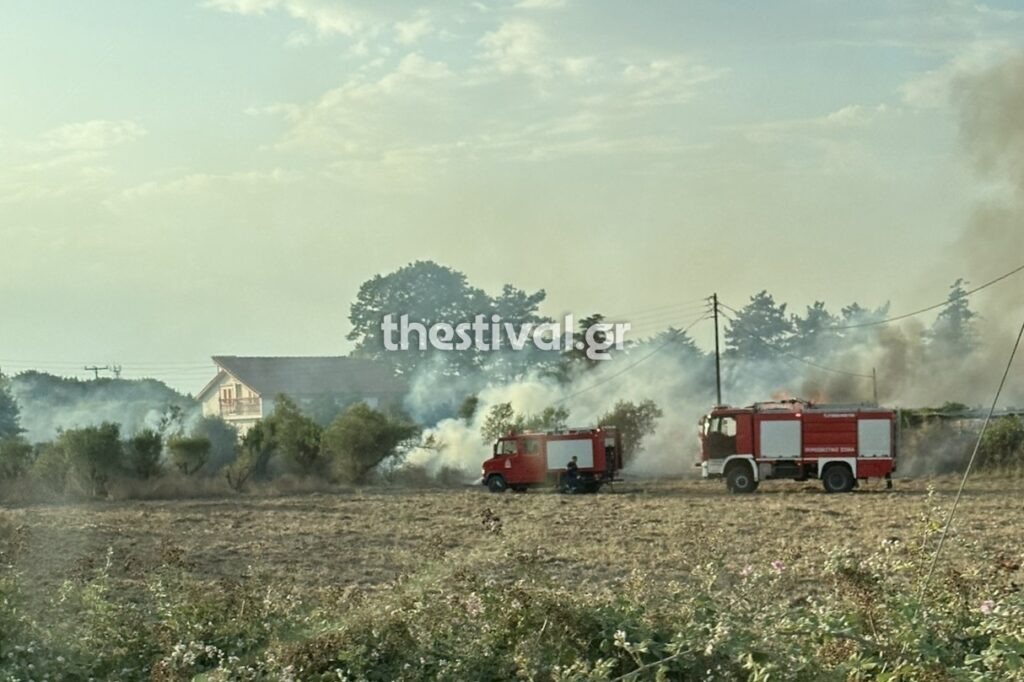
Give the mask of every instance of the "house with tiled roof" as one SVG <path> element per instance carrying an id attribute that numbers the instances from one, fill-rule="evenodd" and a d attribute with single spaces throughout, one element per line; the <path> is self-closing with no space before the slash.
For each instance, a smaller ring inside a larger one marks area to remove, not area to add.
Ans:
<path id="1" fill-rule="evenodd" d="M 390 367 L 372 360 L 340 356 L 320 357 L 268 357 L 212 356 L 218 373 L 197 395 L 204 416 L 220 416 L 235 427 L 242 436 L 260 419 L 273 412 L 274 398 L 285 393 L 302 407 L 321 404 L 326 401 L 339 407 L 361 401 L 373 407 L 399 404 L 406 391 L 405 382 L 394 375 Z"/>

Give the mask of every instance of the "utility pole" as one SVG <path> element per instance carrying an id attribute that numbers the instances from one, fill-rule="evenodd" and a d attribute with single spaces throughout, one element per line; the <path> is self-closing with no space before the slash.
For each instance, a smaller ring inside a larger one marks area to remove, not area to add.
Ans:
<path id="1" fill-rule="evenodd" d="M 878 405 L 877 377 L 875 368 L 872 368 L 872 376 L 871 374 L 872 381 L 873 397 L 873 401 L 876 406 Z"/>
<path id="2" fill-rule="evenodd" d="M 84 369 L 88 371 L 94 371 L 94 379 L 98 380 L 99 376 L 99 371 L 104 371 L 108 369 L 107 365 L 102 367 L 93 365 L 95 366 L 85 366 Z"/>
<path id="3" fill-rule="evenodd" d="M 122 371 L 122 367 L 119 363 L 110 365 L 110 370 L 114 375 L 114 377 L 119 379 Z"/>
<path id="4" fill-rule="evenodd" d="M 713 307 L 715 334 L 715 363 L 716 381 L 717 405 L 722 405 L 721 381 L 720 374 L 720 362 L 719 339 L 718 305 L 717 292 L 712 295 L 713 303 Z"/>

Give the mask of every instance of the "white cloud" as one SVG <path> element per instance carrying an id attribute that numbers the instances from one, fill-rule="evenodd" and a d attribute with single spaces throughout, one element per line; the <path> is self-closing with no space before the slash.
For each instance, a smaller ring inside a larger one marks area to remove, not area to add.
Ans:
<path id="1" fill-rule="evenodd" d="M 43 147 L 52 150 L 70 152 L 98 152 L 140 138 L 146 134 L 145 128 L 136 122 L 129 120 L 93 120 L 91 121 L 66 124 L 45 132 L 41 137 Z"/>
<path id="2" fill-rule="evenodd" d="M 514 6 L 521 9 L 551 9 L 563 7 L 567 5 L 567 0 L 521 0 Z"/>
<path id="3" fill-rule="evenodd" d="M 281 11 L 293 18 L 308 24 L 319 34 L 323 36 L 338 34 L 349 36 L 354 35 L 361 27 L 363 22 L 358 18 L 355 12 L 339 2 L 328 0 L 205 0 L 203 6 L 225 12 L 246 15 L 263 15 L 273 11 Z"/>
<path id="4" fill-rule="evenodd" d="M 884 103 L 873 106 L 857 105 L 848 105 L 828 114 L 817 121 L 824 125 L 840 127 L 862 126 L 870 124 L 890 110 Z"/>
<path id="5" fill-rule="evenodd" d="M 503 23 L 495 30 L 484 35 L 479 42 L 484 51 L 481 57 L 503 74 L 525 74 L 544 78 L 552 74 L 551 61 L 545 55 L 548 41 L 542 29 L 535 23 L 523 20 L 510 20 Z"/>
<path id="6" fill-rule="evenodd" d="M 977 73 L 1019 51 L 1019 47 L 1001 40 L 987 40 L 972 43 L 963 48 L 947 62 L 935 69 L 921 73 L 902 85 L 900 89 L 904 102 L 910 106 L 922 109 L 941 108 L 949 103 L 951 87 L 958 79 L 973 73 Z"/>
<path id="7" fill-rule="evenodd" d="M 220 174 L 206 173 L 192 173 L 167 181 L 151 181 L 127 188 L 121 192 L 119 198 L 123 201 L 143 200 L 163 196 L 173 196 L 189 194 L 200 194 L 215 188 L 229 186 L 251 188 L 294 183 L 302 179 L 303 175 L 299 172 L 276 168 L 270 171 L 251 171 Z"/>
<path id="8" fill-rule="evenodd" d="M 837 132 L 841 130 L 868 126 L 875 123 L 887 115 L 898 114 L 899 110 L 882 103 L 877 105 L 863 105 L 859 104 L 847 105 L 829 113 L 818 116 L 766 121 L 749 124 L 722 127 L 723 130 L 735 130 L 745 134 L 754 141 L 774 141 L 782 136 L 801 136 L 806 137 Z"/>
<path id="9" fill-rule="evenodd" d="M 696 86 L 718 79 L 727 72 L 723 69 L 712 68 L 683 57 L 673 56 L 653 59 L 648 61 L 628 63 L 622 70 L 622 75 L 631 90 L 630 97 L 634 105 L 654 104 L 684 101 L 692 97 Z"/>
<path id="10" fill-rule="evenodd" d="M 433 29 L 430 19 L 425 14 L 421 14 L 416 18 L 411 20 L 396 22 L 394 26 L 396 34 L 396 40 L 399 44 L 406 45 L 411 45 L 417 42 L 421 38 L 429 34 Z"/>

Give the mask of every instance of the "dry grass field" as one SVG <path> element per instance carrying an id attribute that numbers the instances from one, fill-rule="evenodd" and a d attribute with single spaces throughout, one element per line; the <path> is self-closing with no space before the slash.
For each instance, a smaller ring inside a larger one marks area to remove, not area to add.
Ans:
<path id="1" fill-rule="evenodd" d="M 895 481 L 892 491 L 875 482 L 847 495 L 825 495 L 816 483 L 768 482 L 755 495 L 729 496 L 720 482 L 662 481 L 623 483 L 593 496 L 565 496 L 546 491 L 496 495 L 477 487 L 432 490 L 358 489 L 297 495 L 32 506 L 0 510 L 0 560 L 4 565 L 0 630 L 16 634 L 0 648 L 0 666 L 11 680 L 45 668 L 53 679 L 282 679 L 612 679 L 635 670 L 635 678 L 689 679 L 698 669 L 705 678 L 789 679 L 865 679 L 891 671 L 896 679 L 944 678 L 948 666 L 980 671 L 972 680 L 1012 671 L 1014 651 L 990 651 L 996 641 L 1020 646 L 1024 507 L 1019 478 L 988 477 L 971 481 L 929 596 L 929 622 L 916 613 L 915 590 L 958 481 L 951 478 Z M 997 628 L 980 640 L 977 628 Z"/>
<path id="2" fill-rule="evenodd" d="M 512 553 L 538 553 L 546 570 L 568 583 L 602 583 L 638 569 L 655 579 L 674 580 L 690 571 L 694 562 L 717 556 L 736 570 L 785 558 L 813 590 L 818 563 L 834 547 L 866 552 L 893 543 L 921 543 L 915 533 L 930 507 L 950 505 L 957 479 L 896 480 L 892 491 L 874 482 L 846 495 L 825 495 L 817 483 L 767 482 L 753 496 L 728 495 L 720 482 L 638 482 L 617 484 L 614 490 L 588 496 L 564 496 L 545 491 L 496 495 L 479 488 L 424 490 L 369 489 L 275 497 L 239 496 L 219 499 L 107 502 L 0 509 L 4 555 L 42 584 L 57 584 L 103 562 L 111 547 L 113 576 L 124 581 L 140 580 L 162 563 L 178 562 L 203 579 L 236 578 L 256 572 L 289 589 L 314 590 L 328 586 L 372 590 L 403 576 L 421 572 L 433 563 L 500 558 Z M 988 478 L 971 481 L 944 555 L 952 564 L 1021 556 L 1024 509 L 1021 480 Z M 935 487 L 934 498 L 927 497 L 927 486 Z"/>

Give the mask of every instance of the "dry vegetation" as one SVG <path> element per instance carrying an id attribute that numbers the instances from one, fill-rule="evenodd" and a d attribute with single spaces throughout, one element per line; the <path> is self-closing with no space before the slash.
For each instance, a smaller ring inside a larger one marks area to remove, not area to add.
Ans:
<path id="1" fill-rule="evenodd" d="M 383 625 L 375 618 L 394 618 L 388 603 L 414 621 L 416 609 L 437 599 L 450 609 L 452 601 L 529 584 L 555 601 L 577 602 L 586 618 L 588 601 L 602 614 L 623 594 L 641 605 L 639 620 L 653 633 L 660 609 L 680 606 L 687 594 L 701 593 L 726 611 L 731 594 L 771 602 L 785 613 L 834 598 L 868 610 L 881 608 L 891 590 L 909 596 L 920 569 L 921 547 L 934 547 L 936 524 L 957 486 L 952 478 L 897 482 L 890 492 L 876 482 L 848 495 L 824 495 L 814 483 L 768 483 L 752 496 L 727 496 L 722 484 L 686 481 L 619 484 L 614 491 L 591 496 L 563 496 L 545 492 L 493 495 L 476 488 L 425 491 L 357 489 L 287 496 L 34 506 L 0 510 L 0 551 L 8 576 L 17 576 L 17 596 L 39 630 L 61 610 L 44 596 L 100 583 L 117 619 L 124 604 L 154 600 L 154 580 L 185 590 L 277 594 L 275 618 L 289 619 L 288 609 L 307 611 L 300 621 L 270 627 L 227 660 L 230 646 L 194 632 L 195 605 L 163 606 L 176 626 L 160 623 L 165 638 L 152 646 L 150 671 L 144 663 L 124 676 L 188 679 L 201 670 L 224 669 L 223 680 L 279 676 L 283 659 L 295 670 L 349 669 L 353 678 L 386 679 L 398 673 L 377 659 L 388 646 L 377 638 Z M 971 482 L 936 582 L 958 595 L 964 613 L 976 613 L 985 600 L 1000 600 L 1022 584 L 1020 530 L 1024 525 L 1019 478 L 987 478 Z M 652 633 L 645 651 L 631 651 L 615 627 L 606 633 L 611 649 L 604 664 L 584 642 L 580 651 L 494 669 L 494 678 L 529 669 L 534 677 L 599 678 L 612 677 L 676 652 Z M 844 586 L 844 576 L 883 555 L 911 568 L 891 568 L 895 582 L 884 587 Z M 840 661 L 870 655 L 884 659 L 889 653 L 849 646 L 858 637 L 821 633 L 814 655 Z M 722 644 L 722 676 L 756 669 Z M 442 668 L 458 655 L 456 647 L 422 675 L 455 678 L 470 671 Z M 348 631 L 366 659 L 355 664 L 340 654 Z M 186 656 L 172 647 L 215 646 L 220 653 Z M 371 618 L 372 646 L 349 629 Z M 410 634 L 405 620 L 403 636 L 430 640 L 455 635 Z M 886 626 L 851 617 L 868 631 Z M 622 636 L 633 638 L 628 622 L 621 622 Z M 324 632 L 342 638 L 323 646 Z M 838 667 L 837 678 L 851 677 L 849 669 Z M 627 617 L 616 614 L 605 630 Z"/>

